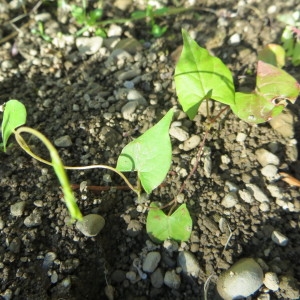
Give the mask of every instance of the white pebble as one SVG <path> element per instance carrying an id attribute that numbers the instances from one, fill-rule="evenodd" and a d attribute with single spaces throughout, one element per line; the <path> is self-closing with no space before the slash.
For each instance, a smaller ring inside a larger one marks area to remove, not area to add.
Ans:
<path id="1" fill-rule="evenodd" d="M 255 152 L 257 159 L 259 162 L 263 167 L 269 164 L 277 166 L 280 164 L 279 158 L 275 155 L 269 151 L 265 149 L 262 148 L 255 151 Z"/>
<path id="2" fill-rule="evenodd" d="M 229 38 L 228 43 L 230 45 L 236 45 L 240 43 L 241 39 L 240 34 L 236 33 L 234 34 Z"/>
<path id="3" fill-rule="evenodd" d="M 235 206 L 238 202 L 238 197 L 236 193 L 234 192 L 229 192 L 229 193 L 225 195 L 225 196 L 221 202 L 221 206 L 222 205 L 226 208 L 231 208 Z"/>
<path id="4" fill-rule="evenodd" d="M 264 279 L 263 281 L 265 286 L 269 289 L 273 291 L 277 291 L 279 288 L 279 280 L 276 273 L 272 272 L 269 272 L 265 273 Z"/>
<path id="5" fill-rule="evenodd" d="M 276 230 L 275 229 L 272 233 L 271 237 L 274 243 L 276 243 L 276 244 L 281 246 L 285 246 L 287 245 L 289 240 L 288 239 L 287 237 L 278 231 Z"/>
<path id="6" fill-rule="evenodd" d="M 254 184 L 249 184 L 251 183 L 247 184 L 246 185 L 247 189 L 248 189 L 256 200 L 260 202 L 269 202 L 269 200 L 268 198 L 259 187 Z"/>
<path id="7" fill-rule="evenodd" d="M 188 132 L 187 132 L 181 128 L 176 126 L 177 127 L 173 126 L 172 126 L 169 131 L 169 134 L 176 139 L 182 142 L 187 140 L 189 137 L 189 136 Z"/>

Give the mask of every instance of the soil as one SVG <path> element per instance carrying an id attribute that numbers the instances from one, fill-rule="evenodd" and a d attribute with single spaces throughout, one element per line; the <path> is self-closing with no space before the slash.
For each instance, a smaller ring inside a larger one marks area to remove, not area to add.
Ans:
<path id="1" fill-rule="evenodd" d="M 110 299 L 205 299 L 204 284 L 210 278 L 206 299 L 217 299 L 216 280 L 221 273 L 241 258 L 250 257 L 258 259 L 266 271 L 272 271 L 278 275 L 280 287 L 277 291 L 268 289 L 263 285 L 250 299 L 298 299 L 300 291 L 300 228 L 300 188 L 290 186 L 278 176 L 273 180 L 262 175 L 256 151 L 262 148 L 272 151 L 280 159 L 279 170 L 300 178 L 297 144 L 300 125 L 298 119 L 300 108 L 297 103 L 288 108 L 294 115 L 292 126 L 294 136 L 284 137 L 267 123 L 257 126 L 251 126 L 229 113 L 212 125 L 205 147 L 209 147 L 211 167 L 203 157 L 196 172 L 188 182 L 182 196 L 194 221 L 190 241 L 178 243 L 178 249 L 171 254 L 164 246 L 151 243 L 146 232 L 145 224 L 147 211 L 140 208 L 132 192 L 117 188 L 125 184 L 118 176 L 104 170 L 69 171 L 70 182 L 78 185 L 84 181 L 89 185 L 102 187 L 111 186 L 116 187 L 107 191 L 75 191 L 83 215 L 94 213 L 102 214 L 106 221 L 104 229 L 95 237 L 86 237 L 69 222 L 69 217 L 56 176 L 51 168 L 36 161 L 23 152 L 11 137 L 8 153 L 0 153 L 0 232 L 0 293 L 3 299 L 108 299 L 106 287 L 112 285 L 114 292 Z M 58 14 L 56 2 L 46 1 L 36 8 L 37 1 L 27 0 L 20 6 L 18 1 L 2 2 L 0 9 L 0 61 L 0 98 L 2 103 L 11 99 L 18 99 L 26 105 L 28 115 L 27 125 L 39 130 L 52 141 L 67 135 L 73 143 L 67 147 L 60 147 L 59 152 L 66 165 L 86 165 L 103 163 L 114 166 L 123 147 L 151 127 L 173 106 L 177 109 L 176 119 L 190 136 L 197 135 L 203 138 L 205 130 L 205 117 L 201 114 L 192 122 L 182 113 L 175 94 L 173 75 L 178 49 L 182 44 L 181 28 L 185 28 L 199 44 L 223 60 L 232 71 L 237 87 L 253 89 L 257 52 L 269 43 L 279 43 L 284 25 L 277 20 L 277 15 L 300 10 L 299 1 L 196 1 L 194 10 L 157 19 L 158 24 L 169 26 L 166 34 L 159 38 L 152 37 L 145 21 L 106 25 L 106 29 L 119 31 L 119 36 L 105 39 L 100 49 L 94 54 L 80 53 L 72 36 L 80 27 L 70 15 L 62 17 Z M 161 253 L 160 268 L 163 274 L 168 270 L 177 270 L 176 259 L 179 251 L 185 250 L 194 254 L 202 269 L 198 277 L 180 275 L 182 284 L 176 289 L 164 285 L 158 289 L 152 286 L 150 277 L 133 282 L 126 278 L 126 272 L 135 271 L 132 261 L 155 249 Z M 192 163 L 198 149 L 183 150 L 182 142 L 172 137 L 173 157 L 171 169 L 163 185 L 148 196 L 151 201 L 158 201 L 164 204 L 173 199 L 192 167 Z M 233 187 L 241 191 L 250 183 L 257 185 L 269 199 L 268 209 L 264 209 L 259 201 L 246 202 L 238 195 L 238 204 L 228 209 L 220 203 Z M 145 101 L 126 119 L 121 110 L 127 102 L 128 89 L 119 74 L 136 68 L 141 72 L 130 79 Z M 104 3 L 104 19 L 129 17 L 131 12 L 145 7 L 144 1 L 116 1 L 115 5 Z M 70 36 L 70 41 L 59 47 L 33 31 L 38 29 L 37 18 L 42 18 L 46 35 L 54 39 L 60 33 Z M 111 55 L 117 41 L 130 41 L 130 48 L 120 47 L 130 52 L 131 59 L 122 61 Z M 27 137 L 32 149 L 44 158 L 48 158 L 47 151 L 33 138 Z M 287 246 L 278 246 L 270 236 L 275 229 L 288 238 Z M 25 200 L 25 207 L 18 217 L 11 215 L 11 206 Z M 288 64 L 287 71 L 300 80 L 299 69 Z M 27 216 L 37 216 L 37 222 L 28 227 L 24 222 Z M 218 225 L 221 218 L 233 235 Z M 245 141 L 237 142 L 237 135 L 245 133 Z M 271 191 L 270 185 L 279 189 L 277 197 Z M 213 104 L 213 113 L 217 115 L 220 105 Z M 89 0 L 89 9 L 95 8 L 98 3 Z M 192 5 L 185 1 L 178 6 Z M 128 174 L 132 181 L 136 174 Z M 112 182 L 107 183 L 108 173 Z M 94 36 L 92 31 L 84 35 Z M 169 7 L 175 3 L 164 3 Z"/>

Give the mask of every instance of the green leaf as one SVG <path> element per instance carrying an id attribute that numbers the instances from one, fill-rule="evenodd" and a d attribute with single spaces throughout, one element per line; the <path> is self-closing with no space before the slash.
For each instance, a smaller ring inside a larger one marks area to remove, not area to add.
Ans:
<path id="1" fill-rule="evenodd" d="M 273 65 L 277 67 L 282 68 L 285 64 L 285 51 L 283 47 L 279 45 L 275 44 L 267 44 L 258 54 L 258 59 L 265 62 Z"/>
<path id="2" fill-rule="evenodd" d="M 199 106 L 204 99 L 212 99 L 228 105 L 234 104 L 234 87 L 232 75 L 230 71 L 219 58 L 210 55 L 206 49 L 202 48 L 189 36 L 187 32 L 183 30 L 182 32 L 184 43 L 181 55 L 175 69 L 175 82 L 177 95 L 180 103 L 190 119 L 194 118 L 198 111 Z"/>
<path id="3" fill-rule="evenodd" d="M 11 134 L 13 133 L 14 129 L 26 123 L 26 109 L 24 105 L 20 102 L 17 100 L 10 100 L 5 104 L 2 123 L 1 130 L 2 128 L 2 132 L 3 146 L 4 151 L 5 153 L 6 149 L 7 142 Z"/>
<path id="4" fill-rule="evenodd" d="M 298 38 L 295 43 L 295 45 L 293 51 L 292 60 L 292 64 L 295 66 L 299 66 L 300 64 L 300 41 Z"/>
<path id="5" fill-rule="evenodd" d="M 160 184 L 165 178 L 169 170 L 171 164 L 172 152 L 171 143 L 169 133 L 169 127 L 174 113 L 171 108 L 166 115 L 155 125 L 138 138 L 126 145 L 123 149 L 118 159 L 116 169 L 122 172 L 134 171 L 138 171 L 138 176 L 144 189 L 148 194 Z"/>
<path id="6" fill-rule="evenodd" d="M 295 103 L 300 91 L 300 86 L 296 80 L 296 79 L 284 71 L 274 66 L 261 61 L 258 61 L 256 88 L 254 92 L 250 94 L 244 93 L 236 93 L 235 98 L 235 105 L 231 105 L 231 108 L 236 115 L 243 120 L 249 123 L 256 124 L 268 121 L 282 112 L 288 101 Z"/>
<path id="7" fill-rule="evenodd" d="M 187 241 L 191 235 L 192 225 L 192 220 L 189 213 L 188 209 L 186 208 L 186 204 L 182 204 L 172 215 L 168 216 L 161 210 L 156 207 L 158 207 L 155 203 L 151 203 L 149 212 L 147 218 L 146 226 L 147 232 L 152 241 L 160 243 L 168 239 L 172 239 L 178 241 Z"/>

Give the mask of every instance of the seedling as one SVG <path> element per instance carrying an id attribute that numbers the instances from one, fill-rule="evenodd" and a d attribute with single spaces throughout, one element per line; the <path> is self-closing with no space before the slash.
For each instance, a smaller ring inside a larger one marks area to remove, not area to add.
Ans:
<path id="1" fill-rule="evenodd" d="M 121 176 L 130 189 L 140 197 L 142 189 L 148 194 L 158 187 L 165 178 L 171 165 L 172 153 L 171 143 L 168 131 L 174 113 L 172 109 L 155 125 L 138 138 L 126 145 L 123 149 L 118 159 L 116 168 L 104 165 L 97 165 L 72 167 L 64 166 L 55 148 L 47 138 L 41 132 L 29 127 L 23 126 L 26 122 L 26 110 L 24 105 L 17 100 L 9 100 L 4 106 L 2 126 L 3 148 L 6 151 L 8 139 L 14 133 L 17 142 L 24 151 L 37 160 L 48 165 L 52 166 L 61 184 L 66 205 L 72 218 L 78 220 L 82 219 L 82 215 L 79 209 L 72 191 L 66 174 L 65 169 L 78 170 L 96 168 L 111 170 Z M 168 237 L 179 241 L 188 239 L 191 231 L 191 219 L 185 205 L 182 205 L 173 215 L 167 216 L 157 207 L 152 204 L 149 208 L 155 210 L 154 214 L 149 213 L 147 221 L 147 227 L 149 235 L 153 240 L 162 241 Z M 38 138 L 47 148 L 50 154 L 51 162 L 45 160 L 32 152 L 29 146 L 23 138 L 21 133 L 28 133 Z M 122 172 L 137 172 L 137 182 L 136 187 L 132 185 Z M 177 220 L 178 216 L 183 216 L 184 212 L 185 218 L 181 218 L 181 223 L 182 227 L 178 227 Z M 162 240 L 160 233 L 164 231 L 167 222 L 168 231 L 164 232 Z M 159 221 L 163 215 L 164 222 Z"/>

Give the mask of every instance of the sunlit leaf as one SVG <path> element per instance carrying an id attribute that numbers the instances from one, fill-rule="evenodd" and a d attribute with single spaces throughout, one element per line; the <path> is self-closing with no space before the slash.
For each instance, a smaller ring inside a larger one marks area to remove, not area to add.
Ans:
<path id="1" fill-rule="evenodd" d="M 202 48 L 189 36 L 187 32 L 183 30 L 182 32 L 184 44 L 180 58 L 175 69 L 175 82 L 177 95 L 180 103 L 190 119 L 194 118 L 198 111 L 199 106 L 204 99 L 212 99 L 228 105 L 234 104 L 234 86 L 231 72 L 220 59 L 209 54 L 209 53 L 206 49 Z"/>
<path id="2" fill-rule="evenodd" d="M 267 63 L 275 66 L 281 68 L 285 65 L 285 51 L 283 47 L 279 45 L 275 44 L 267 44 L 258 54 L 258 59 Z"/>
<path id="3" fill-rule="evenodd" d="M 186 208 L 186 204 L 182 204 L 172 215 L 168 216 L 161 210 L 156 207 L 158 207 L 155 203 L 151 203 L 149 212 L 147 218 L 146 228 L 149 236 L 154 242 L 160 243 L 168 239 L 172 239 L 178 241 L 187 241 L 191 235 L 192 225 L 192 220 L 189 213 L 188 209 Z"/>
<path id="4" fill-rule="evenodd" d="M 169 134 L 169 127 L 174 113 L 172 108 L 158 123 L 148 130 L 142 135 L 124 147 L 117 161 L 117 169 L 122 172 L 137 171 L 142 185 L 145 191 L 149 193 L 159 185 L 165 178 L 169 170 L 171 163 L 172 153 L 171 142 Z"/>

